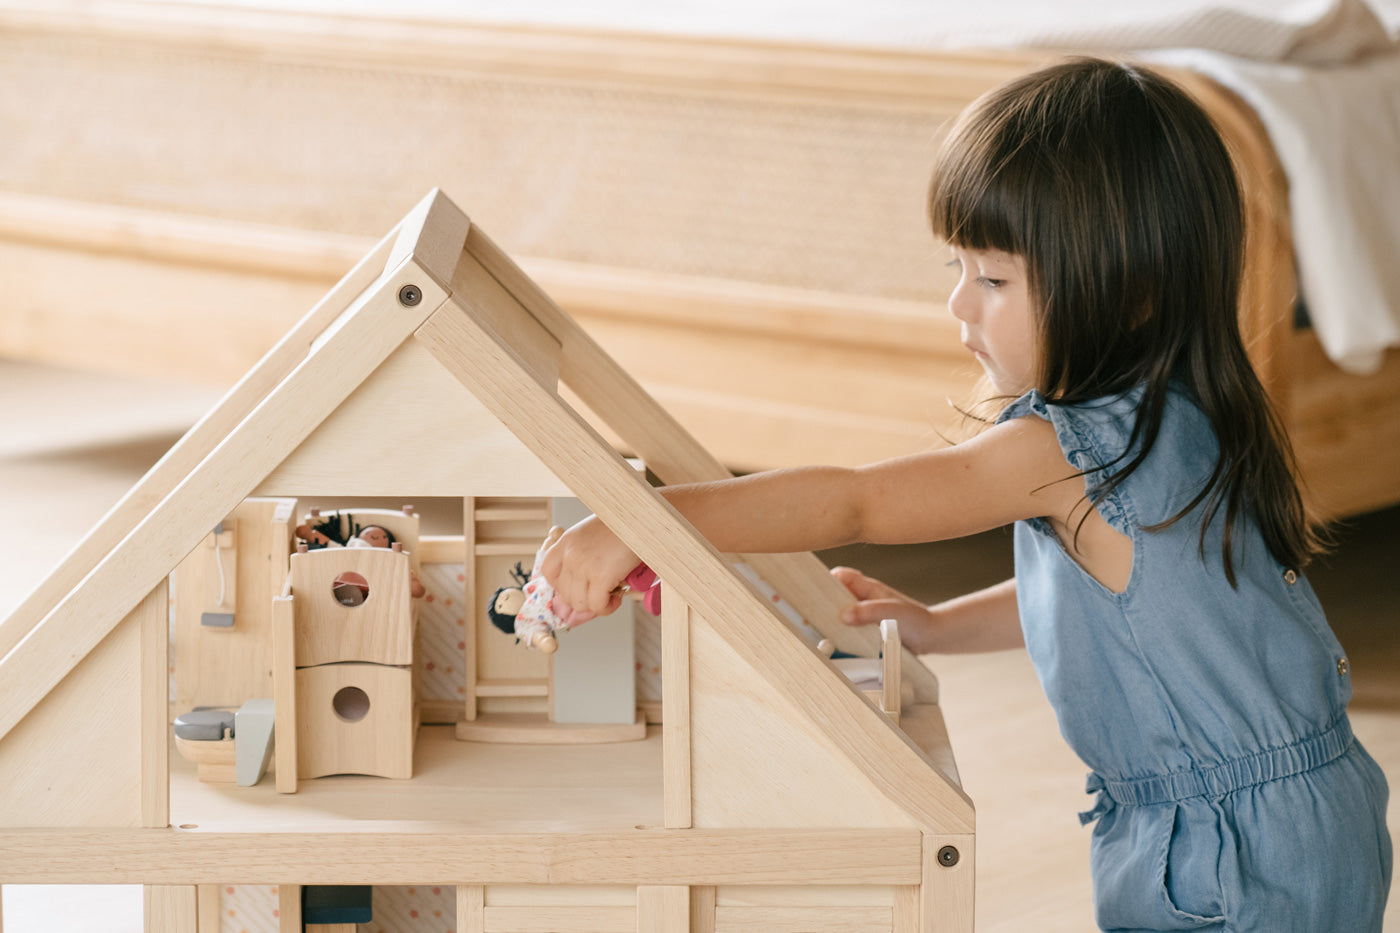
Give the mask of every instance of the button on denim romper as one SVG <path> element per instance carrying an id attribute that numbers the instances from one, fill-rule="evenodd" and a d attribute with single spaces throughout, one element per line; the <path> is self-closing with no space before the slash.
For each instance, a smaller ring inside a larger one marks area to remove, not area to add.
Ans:
<path id="1" fill-rule="evenodd" d="M 1097 919 L 1103 931 L 1197 930 L 1270 933 L 1363 933 L 1380 930 L 1392 859 L 1385 817 L 1388 791 L 1384 775 L 1352 734 L 1345 710 L 1351 693 L 1348 664 L 1307 581 L 1272 558 L 1254 524 L 1235 529 L 1236 589 L 1225 578 L 1221 556 L 1223 520 L 1218 514 L 1200 551 L 1200 509 L 1163 531 L 1142 530 L 1176 514 L 1202 486 L 1216 458 L 1215 435 L 1188 397 L 1172 392 L 1156 444 L 1146 462 L 1096 507 L 1107 523 L 1133 541 L 1133 566 L 1126 592 L 1115 594 L 1081 569 L 1043 519 L 1018 522 L 1014 535 L 1018 601 L 1027 648 L 1068 743 L 1092 769 L 1087 789 L 1098 796 L 1083 822 L 1096 822 L 1090 851 Z M 1128 444 L 1140 391 L 1082 406 L 1049 405 L 1034 390 L 1009 405 L 997 421 L 1036 416 L 1052 423 L 1068 463 L 1081 471 L 1111 463 Z M 1103 472 L 1084 477 L 1087 491 L 1103 483 Z"/>

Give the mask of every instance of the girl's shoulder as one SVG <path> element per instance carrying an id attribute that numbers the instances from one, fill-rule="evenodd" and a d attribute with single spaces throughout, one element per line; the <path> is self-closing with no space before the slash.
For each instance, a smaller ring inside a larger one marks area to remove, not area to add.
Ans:
<path id="1" fill-rule="evenodd" d="M 1052 429 L 1065 460 L 1086 477 L 1086 491 L 1093 493 L 1107 484 L 1114 487 L 1110 500 L 1152 522 L 1163 520 L 1187 505 L 1211 476 L 1218 454 L 1216 439 L 1208 421 L 1187 390 L 1175 384 L 1169 390 L 1156 424 L 1139 424 L 1144 393 L 1141 388 L 1076 404 L 1062 404 L 1047 400 L 1034 389 L 1007 405 L 997 422 L 1030 419 Z M 1151 445 L 1146 457 L 1118 482 L 1118 474 L 1126 465 L 1133 463 L 1147 443 Z"/>
<path id="2" fill-rule="evenodd" d="M 1100 466 L 1121 456 L 1149 433 L 1165 450 L 1179 446 L 1204 447 L 1213 455 L 1214 439 L 1208 422 L 1187 390 L 1175 382 L 1168 390 L 1158 424 L 1138 425 L 1143 409 L 1144 388 L 1139 386 L 1121 393 L 1076 403 L 1062 403 L 1049 400 L 1034 388 L 1008 404 L 996 419 L 997 423 L 1033 416 L 1047 422 L 1053 427 L 1068 458 L 1082 468 L 1092 465 Z M 1091 462 L 1082 464 L 1076 461 L 1087 457 Z"/>
<path id="3" fill-rule="evenodd" d="M 1079 470 L 1101 467 L 1124 455 L 1132 441 L 1143 392 L 1140 387 L 1123 393 L 1074 404 L 1059 403 L 1048 400 L 1037 390 L 1033 389 L 1009 403 L 996 419 L 996 425 L 1030 416 L 1046 422 L 1053 428 L 1066 459 Z"/>

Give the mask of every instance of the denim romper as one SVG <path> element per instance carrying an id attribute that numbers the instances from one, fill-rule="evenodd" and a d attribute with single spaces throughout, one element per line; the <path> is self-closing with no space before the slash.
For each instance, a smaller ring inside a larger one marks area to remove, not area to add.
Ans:
<path id="1" fill-rule="evenodd" d="M 1199 508 L 1164 531 L 1142 530 L 1177 513 L 1203 485 L 1217 450 L 1208 422 L 1185 394 L 1172 393 L 1150 458 L 1096 507 L 1106 522 L 1133 541 L 1133 564 L 1126 592 L 1115 594 L 1080 568 L 1044 519 L 1018 522 L 1014 533 L 1017 594 L 1026 646 L 1066 741 L 1092 769 L 1087 789 L 1097 797 L 1081 822 L 1096 822 L 1090 847 L 1096 918 L 1103 931 L 1199 930 L 1270 933 L 1364 933 L 1380 930 L 1393 858 L 1385 818 L 1388 789 L 1380 769 L 1352 735 L 1346 711 L 1351 692 L 1349 665 L 1306 579 L 1273 560 L 1253 523 L 1235 528 L 1236 589 L 1226 581 L 1221 558 L 1222 517 L 1210 525 L 1201 557 Z M 1110 463 L 1126 448 L 1141 391 L 1080 406 L 1049 405 L 1035 390 L 1009 404 L 997 422 L 1034 415 L 1051 422 L 1068 463 L 1080 471 Z M 1085 476 L 1086 492 L 1103 483 L 1103 472 Z"/>

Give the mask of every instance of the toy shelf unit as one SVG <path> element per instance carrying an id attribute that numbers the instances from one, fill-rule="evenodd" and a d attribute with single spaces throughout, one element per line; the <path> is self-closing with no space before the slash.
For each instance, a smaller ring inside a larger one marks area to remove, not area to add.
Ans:
<path id="1" fill-rule="evenodd" d="M 298 929 L 299 886 L 425 886 L 447 893 L 457 930 L 858 931 L 940 933 L 971 930 L 975 812 L 958 779 L 931 672 L 899 644 L 894 627 L 850 629 L 838 617 L 851 598 L 813 554 L 719 555 L 653 487 L 730 475 L 440 191 L 432 191 L 136 485 L 0 628 L 0 882 L 146 884 L 148 930 L 217 933 L 231 892 L 278 889 L 280 931 Z M 590 513 L 602 519 L 662 580 L 659 621 L 634 608 L 561 634 L 553 655 L 525 647 L 486 621 L 486 598 L 533 555 L 548 528 Z M 172 752 L 172 718 L 199 705 L 233 712 L 234 782 Z M 398 545 L 299 550 L 305 503 L 343 501 L 358 527 L 382 524 Z M 412 512 L 373 514 L 350 504 L 382 497 L 460 501 L 461 534 L 423 535 Z M 816 645 L 808 630 L 864 666 L 849 678 Z M 657 633 L 656 661 L 638 661 L 639 633 Z M 642 674 L 659 674 L 658 695 L 637 699 Z M 171 601 L 176 619 L 171 683 Z"/>
<path id="2" fill-rule="evenodd" d="M 545 715 L 552 704 L 549 671 L 552 656 L 541 652 L 521 651 L 493 636 L 494 627 L 480 624 L 481 615 L 473 611 L 474 624 L 470 643 L 474 656 L 467 669 L 463 722 L 473 722 L 487 712 Z M 504 587 L 512 578 L 513 567 L 523 564 L 528 571 L 550 526 L 550 501 L 542 498 L 474 498 L 465 506 L 464 514 L 471 522 L 471 577 L 474 583 L 481 580 L 480 593 L 494 593 L 493 583 Z M 498 659 L 493 677 L 488 672 L 493 666 L 487 661 Z"/>

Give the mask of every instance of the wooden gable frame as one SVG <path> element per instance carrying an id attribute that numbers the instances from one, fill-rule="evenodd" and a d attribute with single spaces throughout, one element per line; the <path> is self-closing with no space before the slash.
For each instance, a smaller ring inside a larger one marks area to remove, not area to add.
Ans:
<path id="1" fill-rule="evenodd" d="M 461 904 L 483 883 L 633 883 L 657 916 L 671 916 L 685 886 L 731 883 L 859 883 L 897 886 L 895 930 L 970 929 L 973 809 L 947 761 L 937 762 L 801 639 L 781 615 L 640 476 L 572 403 L 589 411 L 665 484 L 707 480 L 731 475 L 631 379 L 444 195 L 434 190 L 102 519 L 90 534 L 0 627 L 0 778 L 11 769 L 44 767 L 25 731 L 77 715 L 63 691 L 83 675 L 78 694 L 135 677 L 134 693 L 92 729 L 116 731 L 135 784 L 60 821 L 40 814 L 24 824 L 1 811 L 0 880 L 123 881 L 149 884 L 148 916 L 185 916 L 186 885 L 232 882 L 402 883 L 426 876 L 467 880 Z M 665 828 L 628 834 L 489 837 L 357 833 L 330 846 L 306 833 L 187 833 L 169 827 L 165 614 L 167 574 L 213 527 L 291 456 L 397 349 L 420 346 L 657 572 L 669 590 L 665 619 Z M 744 560 L 841 649 L 870 656 L 878 650 L 878 632 L 841 626 L 836 615 L 851 599 L 814 555 L 745 555 Z M 782 774 L 758 783 L 744 768 L 781 768 L 786 757 L 833 786 L 836 803 L 821 807 L 820 790 L 802 786 L 784 806 Z M 936 710 L 937 684 L 929 670 L 905 651 L 902 680 L 915 708 Z M 124 660 L 86 671 L 113 651 Z"/>

